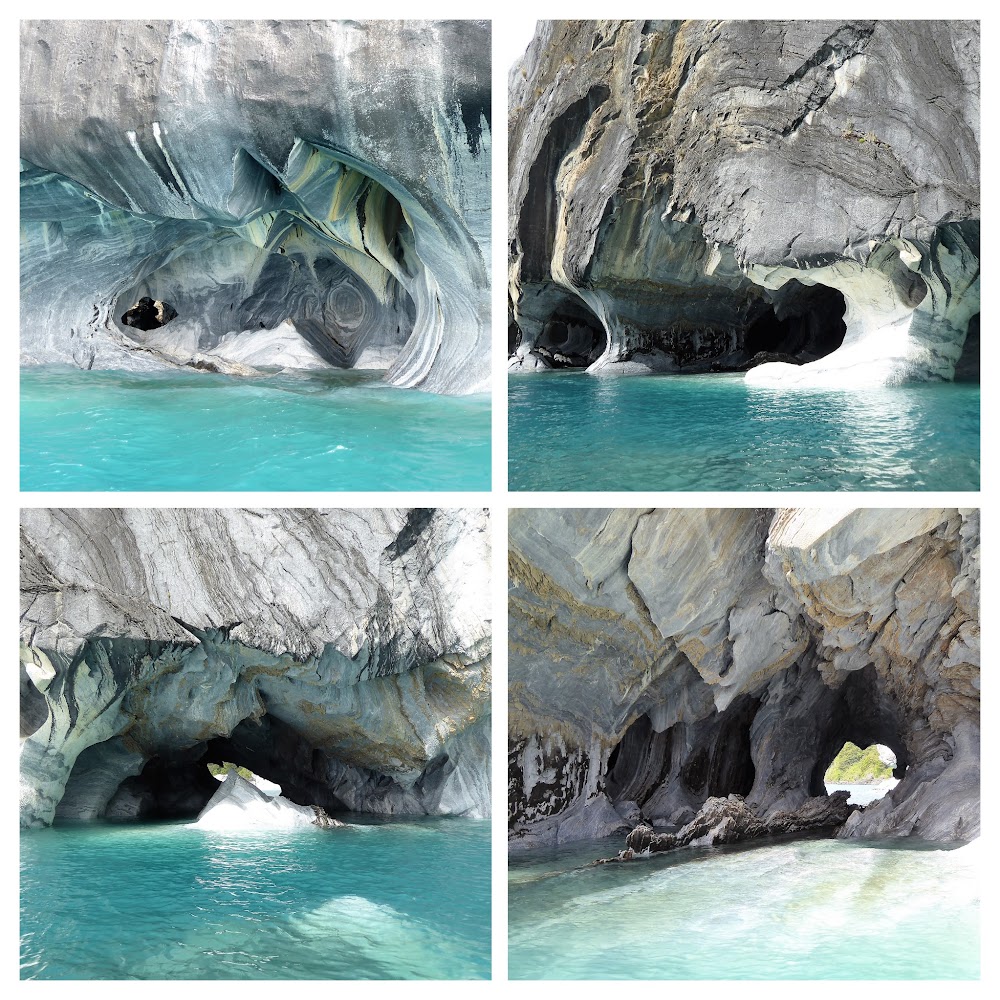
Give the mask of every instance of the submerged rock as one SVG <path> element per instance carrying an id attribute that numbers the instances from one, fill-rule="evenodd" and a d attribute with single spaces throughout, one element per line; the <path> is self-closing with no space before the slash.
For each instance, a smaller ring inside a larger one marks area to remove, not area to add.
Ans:
<path id="1" fill-rule="evenodd" d="M 21 338 L 23 363 L 72 363 L 84 368 L 149 369 L 185 360 L 244 334 L 291 325 L 301 346 L 289 355 L 316 354 L 327 366 L 386 368 L 390 384 L 456 394 L 488 389 L 490 347 L 490 26 L 485 21 L 48 21 L 21 22 Z M 144 301 L 169 301 L 177 317 L 153 323 L 133 310 Z M 94 53 L 102 53 L 100 73 L 93 72 Z"/>
<path id="2" fill-rule="evenodd" d="M 733 371 L 759 352 L 792 354 L 802 365 L 773 362 L 752 366 L 747 382 L 858 387 L 950 378 L 977 367 L 962 354 L 969 329 L 978 331 L 980 194 L 979 25 L 974 21 L 724 21 L 539 21 L 534 40 L 510 76 L 509 284 L 512 291 L 509 341 L 520 371 L 544 367 L 526 360 L 557 352 L 590 371 L 624 374 L 706 370 L 714 361 Z"/>
<path id="3" fill-rule="evenodd" d="M 195 817 L 218 789 L 207 764 L 232 762 L 280 785 L 287 797 L 335 811 L 487 817 L 490 811 L 490 709 L 491 653 L 488 514 L 480 510 L 124 509 L 24 510 L 21 524 L 22 668 L 21 823 L 37 827 L 59 819 Z"/>
<path id="4" fill-rule="evenodd" d="M 512 848 L 612 835 L 641 823 L 689 843 L 827 828 L 844 837 L 915 837 L 948 843 L 977 837 L 980 823 L 979 512 L 971 509 L 831 509 L 514 510 L 509 517 L 509 835 Z M 826 796 L 823 775 L 848 740 L 863 747 L 877 742 L 893 750 L 899 783 L 877 802 L 851 812 L 842 796 Z"/>
<path id="5" fill-rule="evenodd" d="M 198 828 L 216 830 L 269 829 L 285 829 L 312 826 L 328 829 L 347 825 L 329 816 L 320 806 L 301 806 L 280 795 L 269 796 L 234 771 L 230 771 L 193 825 Z"/>

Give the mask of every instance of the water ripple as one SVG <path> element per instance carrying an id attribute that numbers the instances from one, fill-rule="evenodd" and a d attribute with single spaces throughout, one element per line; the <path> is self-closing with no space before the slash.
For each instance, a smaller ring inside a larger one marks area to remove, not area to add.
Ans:
<path id="1" fill-rule="evenodd" d="M 979 488 L 979 385 L 944 383 L 895 387 L 860 392 L 801 388 L 778 389 L 748 386 L 740 375 L 602 377 L 571 372 L 509 376 L 510 485 L 513 490 L 975 490 Z"/>

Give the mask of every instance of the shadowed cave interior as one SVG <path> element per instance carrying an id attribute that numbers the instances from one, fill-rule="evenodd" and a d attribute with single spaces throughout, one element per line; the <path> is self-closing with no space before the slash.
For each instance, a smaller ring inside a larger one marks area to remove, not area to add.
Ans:
<path id="1" fill-rule="evenodd" d="M 125 778 L 117 786 L 100 815 L 109 820 L 159 821 L 196 818 L 220 786 L 207 765 L 229 762 L 279 786 L 284 797 L 302 806 L 319 805 L 328 813 L 351 811 L 330 787 L 340 778 L 363 782 L 367 787 L 387 793 L 402 792 L 393 777 L 346 761 L 331 752 L 314 747 L 291 726 L 268 714 L 258 720 L 247 719 L 239 723 L 228 737 L 217 737 L 184 750 L 157 753 L 148 758 L 139 773 Z M 81 820 L 78 803 L 92 798 L 96 772 L 107 778 L 115 773 L 110 765 L 121 751 L 114 740 L 90 747 L 79 755 L 56 813 L 56 823 Z M 449 765 L 448 753 L 442 753 L 427 764 L 414 788 L 419 792 L 423 784 Z M 375 747 L 358 749 L 360 755 L 379 752 Z"/>
<path id="2" fill-rule="evenodd" d="M 803 361 L 815 360 L 830 354 L 842 345 L 846 332 L 844 318 L 846 303 L 841 291 L 822 285 L 807 286 L 793 279 L 773 293 L 772 302 L 748 324 L 742 345 L 750 358 L 761 352 L 786 354 Z"/>
<path id="3" fill-rule="evenodd" d="M 851 673 L 837 690 L 828 688 L 817 678 L 807 683 L 793 710 L 781 703 L 771 704 L 744 693 L 725 709 L 694 722 L 678 722 L 658 731 L 654 719 L 661 710 L 659 706 L 635 718 L 609 753 L 602 774 L 603 791 L 616 809 L 636 822 L 645 821 L 661 830 L 675 830 L 692 819 L 707 799 L 737 794 L 761 809 L 795 808 L 808 798 L 828 795 L 823 776 L 847 741 L 863 748 L 877 743 L 889 748 L 896 756 L 895 778 L 903 780 L 909 761 L 908 740 L 920 740 L 920 734 L 910 731 L 890 692 L 881 685 L 873 665 Z M 516 797 L 510 803 L 513 817 L 541 801 L 538 785 L 534 790 L 536 802 L 520 803 Z M 543 764 L 559 771 L 560 761 L 544 759 Z"/>

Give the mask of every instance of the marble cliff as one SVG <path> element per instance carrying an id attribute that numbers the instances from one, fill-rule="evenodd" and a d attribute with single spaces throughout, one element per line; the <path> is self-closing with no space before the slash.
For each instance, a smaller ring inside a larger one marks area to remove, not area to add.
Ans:
<path id="1" fill-rule="evenodd" d="M 250 510 L 34 509 L 21 512 L 21 823 L 33 827 L 60 820 L 196 817 L 220 787 L 206 765 L 230 760 L 281 786 L 283 795 L 299 805 L 337 811 L 488 816 L 490 809 L 490 614 L 488 513 L 478 510 Z"/>
<path id="2" fill-rule="evenodd" d="M 21 117 L 22 363 L 70 363 L 84 368 L 149 369 L 181 364 L 236 375 L 269 368 L 384 367 L 388 383 L 448 394 L 487 389 L 489 363 L 490 159 L 490 30 L 487 22 L 26 21 L 21 25 Z"/>
<path id="3" fill-rule="evenodd" d="M 526 55 L 510 72 L 509 349 L 514 370 L 575 366 L 606 373 L 749 370 L 748 382 L 860 387 L 928 380 L 979 379 L 979 22 L 802 20 L 798 21 L 541 21 Z"/>
<path id="4" fill-rule="evenodd" d="M 914 837 L 941 842 L 969 840 L 979 834 L 980 730 L 979 701 L 979 513 L 974 510 L 924 509 L 752 510 L 523 510 L 510 512 L 509 589 L 509 832 L 512 849 L 627 833 L 634 851 L 825 828 L 842 837 Z M 859 811 L 825 792 L 822 775 L 846 741 L 884 744 L 896 754 L 898 784 L 882 800 Z"/>

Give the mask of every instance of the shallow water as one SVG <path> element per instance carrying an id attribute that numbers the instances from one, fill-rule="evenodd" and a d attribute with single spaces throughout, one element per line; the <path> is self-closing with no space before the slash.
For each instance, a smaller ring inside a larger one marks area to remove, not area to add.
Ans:
<path id="1" fill-rule="evenodd" d="M 273 979 L 488 978 L 490 969 L 490 823 L 456 818 L 371 824 L 349 830 L 225 834 L 190 829 L 184 824 L 92 825 L 25 832 L 21 838 L 21 979 Z"/>
<path id="2" fill-rule="evenodd" d="M 853 391 L 748 386 L 740 374 L 621 377 L 567 371 L 509 375 L 509 488 L 520 490 L 978 490 L 979 484 L 979 385 L 942 383 Z"/>
<path id="3" fill-rule="evenodd" d="M 626 864 L 585 867 L 593 858 L 616 855 L 623 843 L 616 839 L 511 855 L 509 866 L 509 974 L 514 979 L 966 979 L 979 977 L 979 918 L 978 843 L 956 851 L 822 839 L 768 844 L 754 847 L 689 850 Z"/>
<path id="4" fill-rule="evenodd" d="M 882 798 L 890 790 L 898 784 L 898 779 L 891 778 L 881 782 L 865 784 L 844 784 L 826 783 L 825 787 L 828 794 L 840 790 L 844 790 L 850 793 L 848 803 L 864 806 Z"/>
<path id="5" fill-rule="evenodd" d="M 21 370 L 21 486 L 22 490 L 481 490 L 490 486 L 490 404 L 488 396 L 448 397 L 383 385 L 380 373 L 355 371 L 289 374 L 243 379 L 193 371 L 139 374 L 43 366 Z"/>

